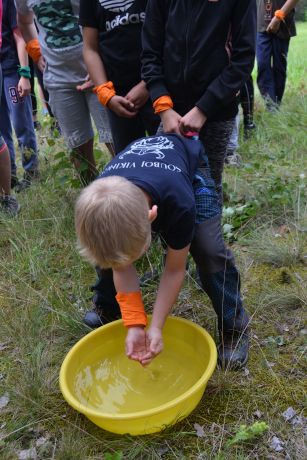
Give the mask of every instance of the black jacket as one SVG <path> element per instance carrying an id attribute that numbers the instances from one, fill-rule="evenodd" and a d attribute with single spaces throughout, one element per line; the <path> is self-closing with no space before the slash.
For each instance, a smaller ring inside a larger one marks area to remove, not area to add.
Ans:
<path id="1" fill-rule="evenodd" d="M 256 0 L 148 0 L 142 36 L 143 45 L 142 62 L 142 77 L 146 81 L 153 101 L 163 95 L 170 95 L 178 112 L 182 114 L 197 105 L 209 120 L 224 120 L 234 117 L 237 112 L 236 95 L 253 69 L 255 53 L 256 29 Z"/>

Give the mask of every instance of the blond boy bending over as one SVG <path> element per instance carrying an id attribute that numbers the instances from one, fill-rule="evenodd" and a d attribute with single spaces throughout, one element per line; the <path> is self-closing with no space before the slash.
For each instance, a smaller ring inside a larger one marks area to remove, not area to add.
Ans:
<path id="1" fill-rule="evenodd" d="M 185 274 L 187 257 L 190 250 L 198 269 L 201 280 L 203 276 L 217 267 L 207 267 L 204 255 L 209 249 L 204 247 L 203 223 L 216 217 L 220 212 L 214 181 L 211 179 L 207 160 L 201 143 L 197 140 L 187 139 L 176 134 L 165 134 L 141 139 L 131 144 L 111 161 L 96 181 L 83 190 L 76 204 L 75 220 L 78 239 L 81 252 L 89 261 L 103 269 L 112 269 L 117 301 L 119 305 L 124 324 L 127 328 L 126 353 L 128 357 L 145 365 L 163 350 L 162 330 L 167 317 L 178 296 Z M 142 300 L 138 276 L 133 263 L 145 253 L 151 243 L 151 230 L 158 232 L 167 244 L 167 252 L 164 270 L 161 277 L 150 326 L 145 330 L 147 319 Z M 240 334 L 240 338 L 219 347 L 220 364 L 240 367 L 246 363 L 248 354 L 248 340 L 245 336 L 248 320 L 242 304 L 238 304 L 235 311 L 220 312 L 215 308 L 218 314 L 219 323 L 231 330 L 233 337 Z M 219 246 L 219 250 L 228 253 L 223 241 L 219 225 L 212 234 L 212 247 Z M 201 156 L 204 166 L 201 172 L 197 169 Z"/>

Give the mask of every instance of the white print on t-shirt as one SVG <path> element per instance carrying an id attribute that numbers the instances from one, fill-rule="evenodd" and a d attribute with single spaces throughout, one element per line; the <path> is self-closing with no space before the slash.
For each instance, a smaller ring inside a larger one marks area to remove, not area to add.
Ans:
<path id="1" fill-rule="evenodd" d="M 178 173 L 182 172 L 180 168 L 172 164 L 167 164 L 162 162 L 156 161 L 142 161 L 142 162 L 138 167 L 145 168 L 158 168 Z M 113 171 L 111 170 L 128 169 L 132 169 L 137 167 L 136 163 L 127 161 L 128 162 L 120 162 L 113 164 L 111 164 L 105 168 L 104 172 Z"/>
<path id="2" fill-rule="evenodd" d="M 130 24 L 139 24 L 144 22 L 145 20 L 145 12 L 140 12 L 142 13 L 133 13 L 131 14 L 127 13 L 122 15 L 118 15 L 111 21 L 106 21 L 106 30 L 108 31 L 112 30 L 117 27 L 122 26 L 124 26 Z"/>
<path id="3" fill-rule="evenodd" d="M 128 10 L 134 2 L 136 0 L 98 0 L 102 7 L 103 7 L 107 10 L 114 12 L 123 12 Z"/>
<path id="4" fill-rule="evenodd" d="M 121 154 L 118 158 L 122 159 L 126 156 L 132 154 L 138 155 L 140 156 L 148 154 L 155 154 L 157 159 L 163 159 L 166 155 L 160 150 L 170 149 L 174 149 L 174 143 L 167 138 L 163 136 L 158 137 L 150 138 L 145 138 L 135 142 L 130 147 L 130 149 Z"/>

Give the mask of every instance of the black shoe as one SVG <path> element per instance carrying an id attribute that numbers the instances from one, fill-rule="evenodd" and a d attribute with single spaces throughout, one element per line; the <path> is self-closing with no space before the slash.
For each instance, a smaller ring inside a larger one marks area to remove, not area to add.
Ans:
<path id="1" fill-rule="evenodd" d="M 221 368 L 227 370 L 239 370 L 245 367 L 248 360 L 249 348 L 249 333 L 247 329 L 243 332 L 235 331 L 231 331 L 220 334 L 220 343 L 218 346 L 218 363 Z"/>
<path id="2" fill-rule="evenodd" d="M 16 199 L 16 198 L 11 195 L 7 195 L 5 196 L 1 196 L 0 199 L 0 210 L 4 213 L 10 217 L 14 217 L 17 216 L 20 210 L 20 206 Z"/>
<path id="3" fill-rule="evenodd" d="M 92 329 L 95 329 L 116 320 L 121 318 L 121 317 L 120 313 L 114 313 L 106 312 L 106 309 L 100 306 L 96 306 L 94 305 L 92 310 L 88 311 L 83 317 L 83 321 L 86 325 Z"/>
<path id="4" fill-rule="evenodd" d="M 98 310 L 95 306 L 93 309 L 93 310 L 86 312 L 86 313 L 83 318 L 83 322 L 89 327 L 92 329 L 95 329 L 107 323 L 103 321 L 103 319 L 100 315 Z"/>
<path id="5" fill-rule="evenodd" d="M 19 183 L 18 177 L 15 175 L 11 175 L 11 189 L 14 189 Z"/>

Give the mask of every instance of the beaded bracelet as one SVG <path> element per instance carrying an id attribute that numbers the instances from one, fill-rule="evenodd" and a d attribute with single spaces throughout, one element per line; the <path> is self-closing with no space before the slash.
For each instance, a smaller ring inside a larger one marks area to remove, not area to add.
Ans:
<path id="1" fill-rule="evenodd" d="M 32 78 L 31 77 L 31 71 L 29 66 L 22 66 L 18 65 L 17 72 L 20 77 L 24 77 L 28 79 Z"/>

